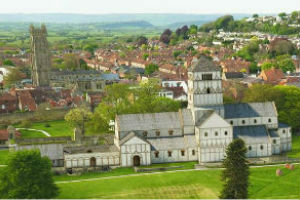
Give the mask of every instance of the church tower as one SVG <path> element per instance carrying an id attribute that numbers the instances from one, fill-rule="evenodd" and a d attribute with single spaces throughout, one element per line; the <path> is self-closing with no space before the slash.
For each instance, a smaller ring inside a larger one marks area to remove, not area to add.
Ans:
<path id="1" fill-rule="evenodd" d="M 32 75 L 32 81 L 34 86 L 38 86 L 43 87 L 49 86 L 49 73 L 51 69 L 51 56 L 48 47 L 47 37 L 46 39 L 47 33 L 46 26 L 42 24 L 41 28 L 35 28 L 32 24 L 30 27 L 30 36 L 31 54 L 30 61 L 31 59 Z"/>
<path id="2" fill-rule="evenodd" d="M 214 109 L 219 115 L 224 116 L 223 97 L 222 89 L 221 68 L 216 66 L 213 62 L 204 56 L 203 56 L 198 59 L 195 59 L 192 61 L 192 65 L 189 69 L 188 74 L 188 108 L 195 110 L 202 109 Z"/>

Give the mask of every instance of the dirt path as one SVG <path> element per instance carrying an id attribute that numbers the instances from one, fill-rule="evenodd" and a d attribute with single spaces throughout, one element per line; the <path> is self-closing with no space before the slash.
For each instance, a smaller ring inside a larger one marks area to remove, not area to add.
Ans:
<path id="1" fill-rule="evenodd" d="M 16 128 L 16 130 L 27 130 L 40 132 L 44 134 L 45 136 L 50 137 L 52 136 L 47 132 L 43 130 L 34 129 L 28 128 Z"/>

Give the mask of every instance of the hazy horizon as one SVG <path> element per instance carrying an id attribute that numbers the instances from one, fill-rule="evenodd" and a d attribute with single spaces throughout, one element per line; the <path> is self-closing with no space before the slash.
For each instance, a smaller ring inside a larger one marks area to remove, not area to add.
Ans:
<path id="1" fill-rule="evenodd" d="M 0 10 L 0 14 L 77 14 L 91 15 L 114 14 L 195 14 L 246 14 L 259 13 L 264 14 L 284 12 L 290 12 L 296 10 L 300 10 L 299 0 L 273 1 L 275 0 L 253 0 L 249 1 L 233 0 L 228 0 L 224 1 L 220 0 L 212 0 L 208 1 L 200 0 L 187 0 L 183 1 L 175 0 L 113 0 L 106 1 L 100 0 L 87 0 L 83 1 L 79 0 L 25 0 L 10 0 L 1 4 Z"/>

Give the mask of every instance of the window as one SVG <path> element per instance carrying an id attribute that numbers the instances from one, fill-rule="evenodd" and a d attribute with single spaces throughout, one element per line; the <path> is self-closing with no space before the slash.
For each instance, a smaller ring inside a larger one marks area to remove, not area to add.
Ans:
<path id="1" fill-rule="evenodd" d="M 216 130 L 215 135 L 216 136 L 218 136 L 218 132 Z"/>
<path id="2" fill-rule="evenodd" d="M 268 122 L 271 123 L 271 118 L 270 119 L 269 117 Z"/>
<path id="3" fill-rule="evenodd" d="M 287 132 L 283 129 L 282 132 L 283 133 Z"/>
<path id="4" fill-rule="evenodd" d="M 168 151 L 168 157 L 172 157 L 172 152 L 170 151 Z"/>
<path id="5" fill-rule="evenodd" d="M 210 88 L 207 88 L 207 94 L 210 94 Z"/>
<path id="6" fill-rule="evenodd" d="M 252 150 L 252 146 L 249 146 L 248 149 L 250 152 Z"/>
<path id="7" fill-rule="evenodd" d="M 262 146 L 261 144 L 260 149 L 263 150 L 264 148 L 263 144 Z"/>
<path id="8" fill-rule="evenodd" d="M 192 155 L 195 155 L 195 150 L 192 150 Z"/>
<path id="9" fill-rule="evenodd" d="M 206 131 L 204 135 L 206 138 L 208 135 L 208 133 Z"/>
<path id="10" fill-rule="evenodd" d="M 156 134 L 157 137 L 160 136 L 160 131 L 158 130 L 157 129 Z"/>
<path id="11" fill-rule="evenodd" d="M 173 130 L 169 130 L 168 132 L 171 137 L 173 134 Z"/>
<path id="12" fill-rule="evenodd" d="M 144 131 L 143 134 L 144 137 L 147 137 L 148 132 L 146 131 Z"/>
<path id="13" fill-rule="evenodd" d="M 245 120 L 242 120 L 242 124 L 245 124 Z"/>
<path id="14" fill-rule="evenodd" d="M 273 142 L 273 144 L 276 144 L 276 139 L 274 139 Z"/>
<path id="15" fill-rule="evenodd" d="M 233 121 L 231 119 L 230 124 L 233 125 Z"/>
<path id="16" fill-rule="evenodd" d="M 212 74 L 203 74 L 202 76 L 202 80 L 212 80 Z"/>
<path id="17" fill-rule="evenodd" d="M 224 135 L 227 136 L 228 134 L 227 130 L 226 132 L 225 130 Z"/>
<path id="18" fill-rule="evenodd" d="M 257 120 L 255 118 L 254 121 L 255 125 L 257 122 Z"/>
<path id="19" fill-rule="evenodd" d="M 159 156 L 159 152 L 157 150 L 155 153 L 155 158 L 158 158 Z"/>
<path id="20" fill-rule="evenodd" d="M 185 151 L 183 150 L 181 150 L 181 156 L 185 156 Z"/>

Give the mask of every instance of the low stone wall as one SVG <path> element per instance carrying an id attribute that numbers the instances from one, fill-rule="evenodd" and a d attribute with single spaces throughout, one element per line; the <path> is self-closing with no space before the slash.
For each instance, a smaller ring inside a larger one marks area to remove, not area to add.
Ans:
<path id="1" fill-rule="evenodd" d="M 150 168 L 144 168 L 134 167 L 134 171 L 137 172 L 144 172 L 159 171 L 165 171 L 173 169 L 179 169 L 185 167 L 183 166 L 174 166 L 170 167 L 166 167 Z"/>
<path id="2" fill-rule="evenodd" d="M 31 138 L 19 139 L 15 139 L 15 143 L 19 145 L 23 145 L 40 144 L 66 144 L 71 142 L 72 140 L 71 136 L 64 136 L 60 137 L 54 137 L 36 138 Z"/>
<path id="3" fill-rule="evenodd" d="M 65 114 L 71 109 L 69 108 L 64 108 L 62 109 L 53 109 L 46 112 L 50 114 L 48 114 L 43 116 L 43 118 L 37 117 L 37 115 L 33 112 L 22 112 L 10 113 L 0 114 L 0 126 L 7 126 L 7 125 L 19 123 L 26 120 L 42 121 L 46 121 L 55 120 L 64 119 Z"/>

